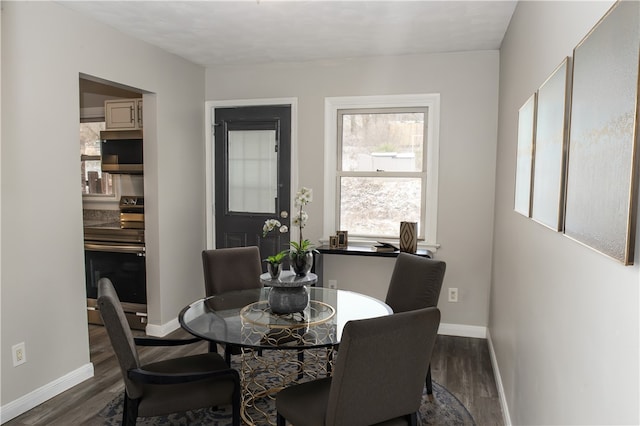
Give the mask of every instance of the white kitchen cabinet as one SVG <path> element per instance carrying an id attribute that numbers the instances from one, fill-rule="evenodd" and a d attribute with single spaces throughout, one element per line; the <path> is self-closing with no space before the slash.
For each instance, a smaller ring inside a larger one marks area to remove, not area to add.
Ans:
<path id="1" fill-rule="evenodd" d="M 111 100 L 105 101 L 105 124 L 106 130 L 120 130 L 143 129 L 142 113 L 143 99 L 123 99 L 121 100 Z"/>

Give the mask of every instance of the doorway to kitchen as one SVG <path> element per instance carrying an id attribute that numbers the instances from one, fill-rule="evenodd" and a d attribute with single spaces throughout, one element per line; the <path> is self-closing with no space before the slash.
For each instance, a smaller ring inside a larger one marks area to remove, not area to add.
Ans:
<path id="1" fill-rule="evenodd" d="M 292 182 L 296 172 L 291 159 L 295 157 L 295 131 L 296 101 L 289 100 L 274 100 L 253 104 L 248 101 L 240 105 L 229 102 L 209 104 L 211 130 L 210 143 L 211 160 L 208 166 L 208 193 L 212 206 L 208 219 L 208 248 L 218 248 L 257 245 L 264 256 L 289 248 L 290 232 L 273 232 L 264 238 L 262 231 L 265 220 L 276 219 L 289 229 Z"/>
<path id="2" fill-rule="evenodd" d="M 103 323 L 97 305 L 97 282 L 104 277 L 109 278 L 116 289 L 131 328 L 144 331 L 147 325 L 147 294 L 143 156 L 143 95 L 147 92 L 81 73 L 79 77 L 80 133 L 80 161 L 84 240 L 86 308 L 90 335 L 96 326 Z"/>

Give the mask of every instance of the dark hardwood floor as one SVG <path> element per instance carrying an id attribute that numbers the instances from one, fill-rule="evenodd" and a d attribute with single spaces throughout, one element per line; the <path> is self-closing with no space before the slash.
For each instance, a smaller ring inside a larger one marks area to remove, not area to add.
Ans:
<path id="1" fill-rule="evenodd" d="M 503 419 L 494 378 L 486 340 L 451 336 L 438 336 L 432 359 L 432 375 L 434 380 L 448 389 L 467 407 L 478 425 L 503 425 Z M 5 424 L 7 426 L 36 425 L 99 425 L 95 418 L 96 414 L 109 402 L 124 390 L 120 370 L 103 326 L 89 326 L 90 355 L 95 371 L 94 377 L 55 397 Z M 145 363 L 168 357 L 180 356 L 205 352 L 209 349 L 206 342 L 176 348 L 158 347 L 139 347 L 140 360 Z M 184 331 L 177 330 L 170 337 L 189 337 Z"/>
<path id="2" fill-rule="evenodd" d="M 433 380 L 444 386 L 461 401 L 473 416 L 477 426 L 504 426 L 504 420 L 499 399 L 488 347 L 488 341 L 484 339 L 438 335 L 431 363 Z"/>

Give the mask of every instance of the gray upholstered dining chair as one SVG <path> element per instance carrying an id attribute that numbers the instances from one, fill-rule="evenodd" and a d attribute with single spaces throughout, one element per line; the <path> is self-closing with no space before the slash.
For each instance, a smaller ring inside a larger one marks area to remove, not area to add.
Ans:
<path id="1" fill-rule="evenodd" d="M 262 272 L 262 263 L 258 246 L 250 246 L 247 247 L 222 248 L 202 251 L 202 257 L 205 287 L 205 293 L 207 297 L 230 291 L 259 288 L 263 286 L 259 278 Z M 225 359 L 230 366 L 231 355 L 241 353 L 240 348 L 228 344 L 225 348 Z M 210 352 L 217 352 L 216 344 L 211 341 Z"/>
<path id="2" fill-rule="evenodd" d="M 424 387 L 423 377 L 426 373 L 433 348 L 441 315 L 437 308 L 426 308 L 381 317 L 346 322 L 332 377 L 319 379 L 291 386 L 282 390 L 276 395 L 277 425 L 284 426 L 287 420 L 296 426 L 314 425 L 349 426 L 384 424 L 416 424 Z"/>
<path id="3" fill-rule="evenodd" d="M 250 246 L 244 247 L 222 248 L 202 251 L 202 255 L 206 297 L 229 291 L 263 287 L 259 278 L 262 272 L 262 263 L 258 246 Z"/>
<path id="4" fill-rule="evenodd" d="M 240 383 L 238 371 L 229 368 L 224 359 L 218 353 L 207 353 L 164 360 L 142 365 L 135 345 L 150 346 L 172 346 L 200 342 L 199 338 L 187 339 L 134 338 L 113 285 L 109 278 L 101 278 L 98 283 L 98 307 L 121 369 L 125 386 L 122 425 L 135 425 L 138 417 L 151 417 L 203 408 L 231 405 L 233 416 L 232 425 L 240 426 Z"/>
<path id="5" fill-rule="evenodd" d="M 446 262 L 435 260 L 407 253 L 400 253 L 396 259 L 385 301 L 396 313 L 437 306 L 446 270 Z M 425 381 L 427 392 L 430 396 L 433 392 L 431 374 L 431 366 L 429 365 Z"/>

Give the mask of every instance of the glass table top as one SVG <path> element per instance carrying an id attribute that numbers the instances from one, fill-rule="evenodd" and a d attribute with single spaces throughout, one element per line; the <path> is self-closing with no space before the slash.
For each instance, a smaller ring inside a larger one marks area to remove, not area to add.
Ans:
<path id="1" fill-rule="evenodd" d="M 268 296 L 271 288 L 245 290 L 225 293 L 196 301 L 183 309 L 179 316 L 180 325 L 190 333 L 206 340 L 252 348 L 306 348 L 335 346 L 340 342 L 343 328 L 347 321 L 388 315 L 392 313 L 391 308 L 383 302 L 371 297 L 354 292 L 316 287 L 309 287 L 310 301 L 304 311 L 292 314 L 277 315 L 271 312 L 268 305 Z"/>

